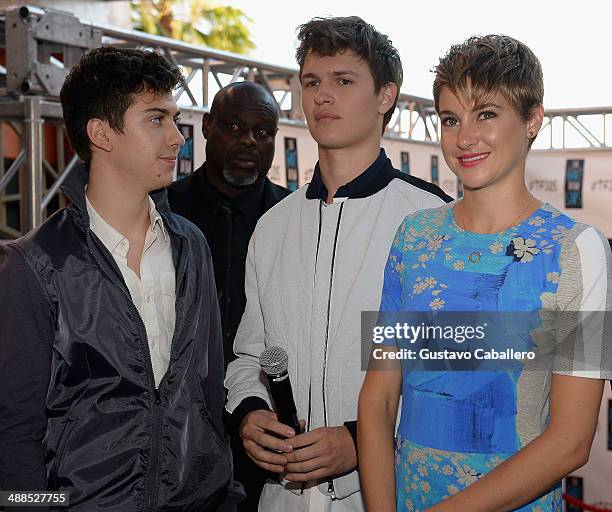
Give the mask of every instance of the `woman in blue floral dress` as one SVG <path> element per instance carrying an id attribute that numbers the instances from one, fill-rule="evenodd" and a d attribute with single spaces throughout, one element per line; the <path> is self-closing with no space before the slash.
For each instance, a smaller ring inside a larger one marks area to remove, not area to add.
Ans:
<path id="1" fill-rule="evenodd" d="M 463 183 L 465 198 L 435 209 L 421 211 L 406 218 L 398 230 L 386 265 L 379 323 L 387 312 L 416 311 L 436 316 L 444 312 L 499 312 L 510 315 L 513 344 L 540 354 L 547 348 L 549 357 L 515 361 L 494 371 L 451 371 L 448 367 L 389 360 L 385 368 L 369 368 L 359 402 L 359 464 L 367 510 L 371 511 L 562 511 L 561 478 L 586 463 L 593 440 L 604 380 L 612 377 L 609 331 L 601 313 L 611 309 L 610 252 L 606 239 L 596 229 L 578 222 L 532 196 L 525 184 L 525 163 L 529 149 L 543 122 L 543 89 L 540 62 L 525 45 L 507 36 L 484 36 L 452 47 L 436 69 L 434 97 L 441 124 L 441 146 L 447 164 Z M 564 327 L 563 315 L 546 324 L 546 313 L 570 315 L 578 311 L 591 322 L 577 330 Z M 399 354 L 411 344 L 396 337 L 383 350 Z M 402 400 L 401 419 L 394 437 L 399 396 Z"/>

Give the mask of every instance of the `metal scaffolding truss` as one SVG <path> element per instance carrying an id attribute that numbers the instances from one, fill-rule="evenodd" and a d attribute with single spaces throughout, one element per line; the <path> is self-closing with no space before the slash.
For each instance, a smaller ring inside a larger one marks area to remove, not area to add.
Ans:
<path id="1" fill-rule="evenodd" d="M 4 155 L 4 130 L 0 129 L 0 238 L 17 236 L 40 224 L 46 217 L 48 212 L 63 206 L 63 198 L 58 195 L 59 188 L 72 168 L 77 164 L 78 159 L 75 155 L 67 159 L 65 148 L 66 137 L 59 103 L 36 96 L 26 96 L 17 101 L 0 101 L 0 125 L 5 123 L 18 139 L 20 150 L 8 167 Z M 45 156 L 46 152 L 45 143 L 50 143 L 43 135 L 44 124 L 53 124 L 55 129 L 54 151 L 57 157 L 55 164 L 50 163 Z M 19 229 L 10 226 L 7 220 L 7 205 L 18 202 L 20 203 Z M 8 186 L 15 179 L 18 183 L 18 193 L 7 193 Z"/>
<path id="2" fill-rule="evenodd" d="M 184 102 L 186 96 L 190 106 L 208 109 L 211 99 L 211 91 L 231 83 L 244 80 L 257 82 L 270 91 L 276 99 L 283 119 L 303 121 L 303 114 L 301 108 L 301 90 L 297 70 L 268 64 L 226 52 L 206 48 L 196 45 L 135 31 L 120 30 L 108 27 L 99 27 L 103 34 L 102 43 L 107 46 L 124 46 L 155 50 L 173 63 L 182 67 L 186 76 L 185 86 L 178 90 L 175 96 L 178 102 Z"/>
<path id="3" fill-rule="evenodd" d="M 398 102 L 397 106 L 386 133 L 387 137 L 415 142 L 417 141 L 438 144 L 440 135 L 438 119 L 433 100 L 401 93 Z"/>
<path id="4" fill-rule="evenodd" d="M 67 161 L 65 151 L 65 136 L 58 96 L 61 85 L 70 68 L 87 49 L 102 45 L 155 50 L 182 68 L 186 77 L 185 85 L 176 92 L 175 97 L 183 110 L 207 111 L 215 91 L 229 83 L 244 80 L 257 82 L 269 90 L 277 101 L 281 114 L 281 122 L 304 127 L 298 69 L 278 66 L 237 55 L 145 33 L 83 23 L 70 13 L 32 7 L 0 10 L 0 49 L 4 48 L 6 66 L 0 66 L 0 238 L 24 233 L 42 223 L 48 212 L 61 205 L 63 200 L 58 193 L 59 187 L 78 160 L 74 157 Z M 534 149 L 567 149 L 571 147 L 598 149 L 612 149 L 612 108 L 547 110 L 545 122 Z M 432 100 L 402 93 L 385 136 L 401 141 L 438 145 L 440 138 L 440 126 Z M 13 161 L 5 160 L 5 143 L 3 135 L 5 124 L 19 141 L 20 149 Z M 44 146 L 51 143 L 44 136 L 46 123 L 56 125 L 54 148 L 57 164 L 52 165 L 44 156 L 49 149 Z M 8 226 L 7 211 L 19 203 L 19 227 Z"/>
<path id="5" fill-rule="evenodd" d="M 68 13 L 31 7 L 20 7 L 0 12 L 0 48 L 4 49 L 5 65 L 0 70 L 0 238 L 17 236 L 39 225 L 49 213 L 63 205 L 64 199 L 58 192 L 60 186 L 77 161 L 76 156 L 67 160 L 65 131 L 58 97 L 61 85 L 71 66 L 75 64 L 84 52 L 101 44 L 101 33 L 96 27 L 85 25 Z M 19 150 L 8 159 L 6 151 L 10 141 L 17 142 Z M 45 155 L 54 153 L 53 164 Z M 48 130 L 50 124 L 54 129 Z"/>
<path id="6" fill-rule="evenodd" d="M 540 141 L 539 149 L 567 149 L 574 148 L 607 149 L 612 148 L 612 107 L 598 108 L 550 109 L 545 111 L 545 118 L 539 135 Z"/>
<path id="7" fill-rule="evenodd" d="M 533 148 L 535 150 L 601 149 L 606 150 L 612 149 L 612 107 L 594 108 L 550 109 L 545 110 L 543 123 Z M 428 142 L 439 144 L 440 140 L 440 127 L 433 100 L 401 94 L 395 114 L 386 133 L 387 137 L 414 142 Z"/>

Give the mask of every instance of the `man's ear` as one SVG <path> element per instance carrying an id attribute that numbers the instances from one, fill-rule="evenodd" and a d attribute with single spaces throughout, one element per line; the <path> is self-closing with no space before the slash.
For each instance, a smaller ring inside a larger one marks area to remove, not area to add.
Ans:
<path id="1" fill-rule="evenodd" d="M 202 133 L 205 139 L 208 139 L 208 136 L 210 129 L 211 118 L 210 113 L 206 113 L 203 115 L 202 124 Z"/>
<path id="2" fill-rule="evenodd" d="M 379 98 L 379 112 L 382 116 L 387 113 L 393 105 L 396 98 L 399 92 L 398 89 L 397 84 L 393 82 L 389 82 L 381 87 L 381 89 L 378 94 Z"/>
<path id="3" fill-rule="evenodd" d="M 97 118 L 88 119 L 86 129 L 88 137 L 92 145 L 106 152 L 112 151 L 113 147 L 111 139 L 111 133 L 112 129 L 108 123 Z"/>

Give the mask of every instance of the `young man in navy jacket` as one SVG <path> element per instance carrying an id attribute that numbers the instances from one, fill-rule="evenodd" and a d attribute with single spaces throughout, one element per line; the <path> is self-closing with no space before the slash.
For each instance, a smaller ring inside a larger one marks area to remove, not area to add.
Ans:
<path id="1" fill-rule="evenodd" d="M 232 510 L 239 492 L 234 488 L 230 450 L 223 428 L 223 358 L 221 329 L 210 251 L 200 231 L 187 220 L 170 213 L 164 188 L 171 183 L 179 147 L 185 142 L 176 125 L 179 112 L 171 93 L 183 80 L 180 71 L 154 52 L 101 47 L 86 54 L 70 73 L 61 91 L 64 118 L 72 146 L 85 163 L 72 171 L 62 190 L 72 203 L 49 218 L 42 226 L 0 249 L 0 487 L 4 490 L 67 490 L 71 511 L 205 511 Z"/>

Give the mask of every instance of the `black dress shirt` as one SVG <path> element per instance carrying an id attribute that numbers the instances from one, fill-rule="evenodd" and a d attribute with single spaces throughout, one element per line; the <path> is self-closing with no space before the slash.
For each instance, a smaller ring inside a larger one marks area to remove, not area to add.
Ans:
<path id="1" fill-rule="evenodd" d="M 244 290 L 245 264 L 249 241 L 259 219 L 269 208 L 288 195 L 290 191 L 272 183 L 269 179 L 265 178 L 234 198 L 228 197 L 211 185 L 206 174 L 206 162 L 193 175 L 173 183 L 169 189 L 169 199 L 171 210 L 189 219 L 201 229 L 211 249 L 223 329 L 225 366 L 235 358 L 233 351 L 233 341 L 246 305 L 246 299 Z"/>

